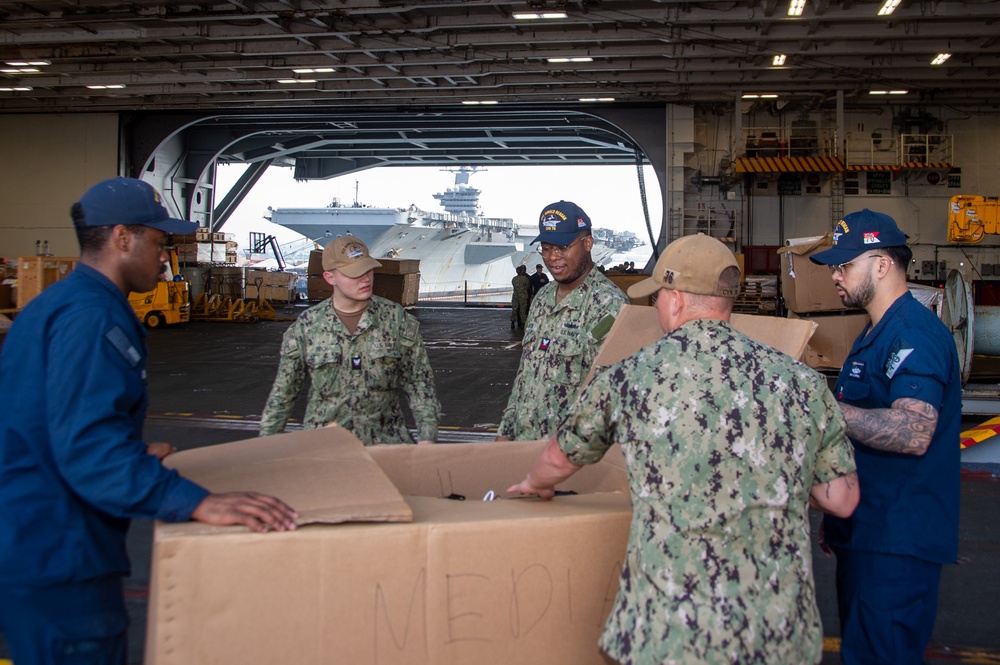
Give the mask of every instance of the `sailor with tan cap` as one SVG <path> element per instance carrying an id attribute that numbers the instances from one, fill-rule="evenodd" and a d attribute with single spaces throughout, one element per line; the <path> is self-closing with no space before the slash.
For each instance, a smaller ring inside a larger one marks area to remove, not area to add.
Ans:
<path id="1" fill-rule="evenodd" d="M 323 278 L 334 288 L 331 298 L 305 311 L 284 334 L 278 371 L 261 419 L 261 436 L 282 432 L 303 387 L 308 383 L 308 399 L 303 424 L 306 429 L 338 423 L 366 443 L 413 443 L 404 420 L 397 388 L 404 390 L 418 430 L 418 443 L 432 443 L 436 439 L 440 410 L 432 372 L 416 319 L 397 304 L 372 294 L 373 269 L 381 266 L 361 240 L 353 236 L 340 236 L 329 243 L 323 251 Z"/>
<path id="2" fill-rule="evenodd" d="M 613 443 L 620 442 L 627 462 L 633 509 L 630 539 L 615 603 L 599 645 L 619 663 L 684 663 L 751 662 L 819 664 L 823 634 L 814 592 L 808 514 L 809 505 L 841 516 L 850 514 L 858 501 L 857 478 L 845 423 L 823 377 L 799 362 L 732 329 L 728 319 L 742 277 L 732 252 L 716 239 L 701 234 L 673 241 L 658 259 L 651 277 L 629 288 L 631 298 L 657 293 L 656 306 L 664 337 L 619 363 L 597 372 L 523 481 L 507 490 L 552 498 L 555 486 L 587 464 L 597 463 Z"/>

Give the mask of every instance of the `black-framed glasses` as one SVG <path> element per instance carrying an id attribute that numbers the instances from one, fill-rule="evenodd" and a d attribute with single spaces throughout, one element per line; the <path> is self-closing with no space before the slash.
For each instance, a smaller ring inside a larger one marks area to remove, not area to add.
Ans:
<path id="1" fill-rule="evenodd" d="M 829 264 L 828 267 L 832 275 L 837 273 L 844 274 L 845 267 L 856 262 L 867 259 L 880 258 L 887 258 L 883 255 L 870 255 L 859 257 L 850 261 L 838 264 Z M 890 261 L 890 266 L 895 262 Z"/>
<path id="2" fill-rule="evenodd" d="M 568 250 L 578 243 L 582 241 L 585 236 L 581 236 L 569 244 L 564 246 L 548 245 L 549 246 L 540 245 L 537 251 L 544 257 L 552 256 L 563 257 Z"/>

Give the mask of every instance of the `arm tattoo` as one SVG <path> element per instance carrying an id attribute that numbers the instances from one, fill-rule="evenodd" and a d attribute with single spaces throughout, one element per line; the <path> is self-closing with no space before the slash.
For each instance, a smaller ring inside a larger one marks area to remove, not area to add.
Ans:
<path id="1" fill-rule="evenodd" d="M 860 443 L 879 450 L 906 454 L 923 455 L 929 446 L 938 422 L 938 411 L 929 404 L 912 398 L 901 398 L 894 401 L 889 409 L 864 409 L 840 403 L 840 405 L 848 424 L 848 435 Z"/>

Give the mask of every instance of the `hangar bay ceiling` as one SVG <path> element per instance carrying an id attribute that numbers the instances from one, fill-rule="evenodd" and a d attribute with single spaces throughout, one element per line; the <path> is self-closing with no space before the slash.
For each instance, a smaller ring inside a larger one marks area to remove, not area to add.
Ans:
<path id="1" fill-rule="evenodd" d="M 877 16 L 881 0 L 804 0 L 802 16 L 788 16 L 789 0 L 701 2 L 614 0 L 424 0 L 416 3 L 397 0 L 205 0 L 201 1 L 41 0 L 14 2 L 0 1 L 0 61 L 7 63 L 0 75 L 0 112 L 44 113 L 69 111 L 283 109 L 298 107 L 440 106 L 464 104 L 588 104 L 580 99 L 636 103 L 729 103 L 741 93 L 778 94 L 784 102 L 809 108 L 832 107 L 835 91 L 843 91 L 848 106 L 883 103 L 868 94 L 873 90 L 907 90 L 911 103 L 949 103 L 972 108 L 1000 103 L 1000 27 L 1000 3 L 994 1 L 904 0 L 890 16 Z M 524 11 L 558 16 L 550 19 L 518 19 Z M 952 55 L 942 66 L 930 63 L 941 52 Z"/>

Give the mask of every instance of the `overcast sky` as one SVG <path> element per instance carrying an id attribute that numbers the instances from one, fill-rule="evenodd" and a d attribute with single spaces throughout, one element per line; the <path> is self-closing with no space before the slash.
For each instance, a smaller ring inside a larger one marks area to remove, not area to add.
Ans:
<path id="1" fill-rule="evenodd" d="M 631 166 L 528 166 L 502 167 L 498 165 L 470 176 L 469 184 L 482 190 L 479 206 L 488 217 L 511 217 L 520 225 L 536 225 L 543 206 L 561 199 L 574 201 L 587 212 L 595 226 L 633 232 L 648 243 L 636 168 Z M 378 207 L 408 207 L 411 203 L 427 211 L 443 210 L 432 195 L 454 185 L 454 175 L 436 167 L 412 167 L 376 168 L 327 180 L 295 182 L 290 168 L 271 167 L 221 230 L 235 234 L 241 248 L 246 245 L 249 230 L 271 233 L 284 245 L 302 236 L 264 221 L 268 208 L 325 207 L 336 197 L 346 206 L 355 202 L 355 183 L 360 204 Z M 653 170 L 647 166 L 644 175 L 651 222 L 655 233 L 659 229 L 662 197 Z M 242 165 L 226 165 L 218 169 L 218 196 L 229 189 L 246 167 Z"/>

